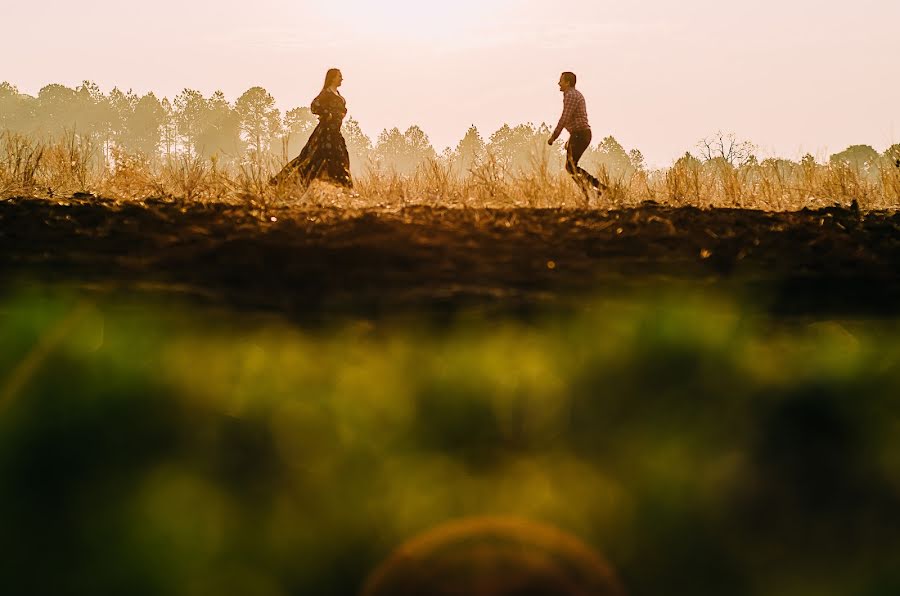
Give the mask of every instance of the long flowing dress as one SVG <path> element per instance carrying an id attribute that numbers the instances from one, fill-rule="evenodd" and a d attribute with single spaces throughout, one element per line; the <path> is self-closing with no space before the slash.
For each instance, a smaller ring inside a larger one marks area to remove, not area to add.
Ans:
<path id="1" fill-rule="evenodd" d="M 340 94 L 324 89 L 311 103 L 311 112 L 319 117 L 319 122 L 301 153 L 284 167 L 272 180 L 273 184 L 292 178 L 305 185 L 317 179 L 325 180 L 349 188 L 353 186 L 350 171 L 349 155 L 345 140 L 341 133 L 342 122 L 347 113 L 346 101 Z"/>

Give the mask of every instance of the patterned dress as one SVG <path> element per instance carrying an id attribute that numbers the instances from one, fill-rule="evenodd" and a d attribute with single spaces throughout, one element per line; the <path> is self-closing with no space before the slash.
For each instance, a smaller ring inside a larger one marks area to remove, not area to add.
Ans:
<path id="1" fill-rule="evenodd" d="M 346 101 L 340 94 L 324 89 L 311 103 L 311 112 L 319 117 L 319 122 L 301 153 L 284 167 L 281 172 L 272 179 L 273 184 L 292 178 L 305 185 L 316 179 L 324 180 L 349 188 L 353 186 L 350 171 L 349 156 L 345 140 L 341 133 L 342 122 L 347 113 Z"/>

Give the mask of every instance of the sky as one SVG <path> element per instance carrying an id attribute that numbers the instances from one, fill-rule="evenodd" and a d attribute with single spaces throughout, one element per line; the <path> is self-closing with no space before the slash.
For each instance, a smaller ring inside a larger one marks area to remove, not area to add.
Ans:
<path id="1" fill-rule="evenodd" d="M 0 53 L 0 77 L 32 95 L 49 82 L 75 86 L 85 79 L 96 81 L 105 92 L 115 87 L 171 97 L 188 87 L 208 94 L 221 89 L 232 101 L 248 88 L 259 84 L 273 94 L 282 110 L 308 105 L 320 88 L 327 67 L 342 68 L 350 113 L 374 141 L 381 129 L 418 124 L 428 133 L 436 150 L 455 145 L 472 123 L 487 137 L 504 123 L 555 123 L 561 111 L 561 95 L 555 83 L 563 70 L 575 71 L 585 96 L 595 141 L 612 134 L 628 149 L 640 148 L 650 165 L 665 166 L 719 129 L 758 144 L 758 155 L 796 158 L 808 152 L 821 158 L 854 144 L 870 144 L 880 151 L 900 140 L 900 4 L 895 0 L 761 0 L 739 3 L 716 0 L 567 0 L 565 6 L 545 0 L 378 0 L 262 0 L 238 4 L 205 0 L 163 0 L 139 3 L 104 0 L 54 0 L 4 5 L 4 52 Z"/>

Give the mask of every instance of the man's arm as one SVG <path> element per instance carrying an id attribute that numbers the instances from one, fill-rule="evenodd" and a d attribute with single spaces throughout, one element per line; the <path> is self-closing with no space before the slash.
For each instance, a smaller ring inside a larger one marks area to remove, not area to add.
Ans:
<path id="1" fill-rule="evenodd" d="M 548 142 L 551 146 L 560 135 L 572 116 L 574 109 L 574 102 L 571 98 L 571 94 L 567 93 L 564 96 L 564 102 L 563 111 L 557 126 Z"/>

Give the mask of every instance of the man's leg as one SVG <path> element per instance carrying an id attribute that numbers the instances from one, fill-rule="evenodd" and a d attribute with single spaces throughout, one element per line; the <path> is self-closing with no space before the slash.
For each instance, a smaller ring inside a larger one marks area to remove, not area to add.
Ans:
<path id="1" fill-rule="evenodd" d="M 572 134 L 567 145 L 567 157 L 566 170 L 575 180 L 586 194 L 588 187 L 592 187 L 597 190 L 601 190 L 606 189 L 604 185 L 577 164 L 590 144 L 592 134 L 590 130 L 576 132 Z"/>

